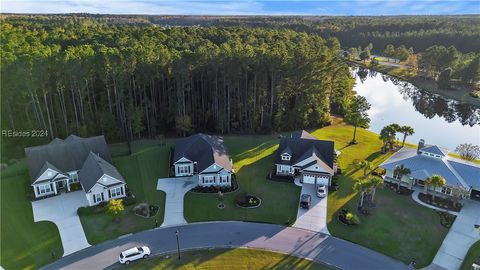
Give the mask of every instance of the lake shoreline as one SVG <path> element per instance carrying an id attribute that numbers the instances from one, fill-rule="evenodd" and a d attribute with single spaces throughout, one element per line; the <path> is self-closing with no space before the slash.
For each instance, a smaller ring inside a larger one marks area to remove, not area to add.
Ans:
<path id="1" fill-rule="evenodd" d="M 400 74 L 398 73 L 405 69 L 398 67 L 389 66 L 380 64 L 374 66 L 360 62 L 352 60 L 346 60 L 349 64 L 358 66 L 379 72 L 383 74 L 391 76 L 401 80 L 406 81 L 417 87 L 422 89 L 431 93 L 437 94 L 443 97 L 448 99 L 452 99 L 462 103 L 467 103 L 479 108 L 480 108 L 480 98 L 474 98 L 468 94 L 475 89 L 463 87 L 457 87 L 451 90 L 446 90 L 438 89 L 435 82 L 431 80 L 424 79 L 417 76 L 407 76 L 407 74 Z"/>

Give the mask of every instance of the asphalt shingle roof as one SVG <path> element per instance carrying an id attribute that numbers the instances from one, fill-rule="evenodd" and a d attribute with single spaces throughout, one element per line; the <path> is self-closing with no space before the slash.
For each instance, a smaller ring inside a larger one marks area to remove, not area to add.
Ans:
<path id="1" fill-rule="evenodd" d="M 277 154 L 275 164 L 293 165 L 314 155 L 317 157 L 320 162 L 320 165 L 327 165 L 331 169 L 333 168 L 334 154 L 334 141 L 328 141 L 320 140 L 314 137 L 307 132 L 303 130 L 295 132 L 289 137 L 281 139 Z M 280 155 L 286 151 L 292 151 L 292 156 L 291 160 L 282 160 Z"/>
<path id="2" fill-rule="evenodd" d="M 178 161 L 183 157 L 197 163 L 197 169 L 199 173 L 215 163 L 228 171 L 232 171 L 233 167 L 227 152 L 223 144 L 223 138 L 216 136 L 200 133 L 198 133 L 188 137 L 180 139 L 176 142 L 175 147 L 173 161 L 174 163 Z"/>
<path id="3" fill-rule="evenodd" d="M 83 187 L 86 192 L 90 191 L 92 187 L 96 184 L 101 177 L 105 174 L 114 178 L 124 183 L 126 182 L 121 175 L 115 167 L 111 164 L 96 154 L 90 152 L 81 169 L 78 174 L 79 180 Z"/>
<path id="4" fill-rule="evenodd" d="M 62 172 L 66 172 L 78 170 L 80 169 L 90 152 L 98 154 L 107 162 L 111 162 L 111 157 L 104 137 L 104 135 L 86 138 L 81 138 L 77 136 L 69 136 L 69 141 L 65 140 L 55 139 L 49 144 L 25 148 L 26 158 L 30 176 L 33 182 L 42 169 L 46 162 L 48 162 Z"/>

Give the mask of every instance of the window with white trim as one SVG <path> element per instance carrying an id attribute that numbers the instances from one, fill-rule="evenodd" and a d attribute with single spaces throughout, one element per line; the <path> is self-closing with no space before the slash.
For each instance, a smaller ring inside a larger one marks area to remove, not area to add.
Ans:
<path id="1" fill-rule="evenodd" d="M 448 187 L 443 186 L 441 189 L 441 193 L 448 194 L 446 195 L 451 195 L 451 193 L 452 189 Z"/>
<path id="2" fill-rule="evenodd" d="M 94 203 L 97 203 L 102 201 L 102 193 L 95 193 L 97 194 L 93 194 L 93 197 Z"/>
<path id="3" fill-rule="evenodd" d="M 220 183 L 228 183 L 228 176 L 220 176 Z"/>
<path id="4" fill-rule="evenodd" d="M 40 194 L 44 194 L 52 192 L 51 185 L 49 184 L 45 184 L 47 185 L 42 185 L 38 186 L 38 193 Z"/>
<path id="5" fill-rule="evenodd" d="M 283 173 L 289 173 L 290 171 L 290 166 L 285 166 L 281 165 L 280 167 L 280 171 Z"/>
<path id="6" fill-rule="evenodd" d="M 186 173 L 190 173 L 190 166 L 188 165 L 184 166 L 178 166 L 178 173 L 184 174 Z"/>
<path id="7" fill-rule="evenodd" d="M 123 195 L 122 192 L 123 189 L 120 187 L 116 187 L 111 189 L 110 188 L 110 193 L 111 197 L 115 197 Z"/>
<path id="8" fill-rule="evenodd" d="M 290 156 L 291 155 L 285 154 L 281 156 L 281 159 L 284 160 L 289 161 L 290 160 Z"/>
<path id="9" fill-rule="evenodd" d="M 69 179 L 69 183 L 74 183 L 79 182 L 78 175 L 77 173 L 73 173 L 75 174 L 71 174 Z"/>
<path id="10" fill-rule="evenodd" d="M 206 184 L 211 184 L 215 183 L 215 177 L 213 176 L 203 176 L 203 183 Z"/>

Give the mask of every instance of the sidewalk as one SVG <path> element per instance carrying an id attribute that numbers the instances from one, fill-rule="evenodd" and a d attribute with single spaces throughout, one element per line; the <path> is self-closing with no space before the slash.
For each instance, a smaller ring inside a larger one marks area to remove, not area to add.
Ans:
<path id="1" fill-rule="evenodd" d="M 432 209 L 435 210 L 448 213 L 452 215 L 458 216 L 460 212 L 456 212 L 440 208 L 423 202 L 419 199 L 420 190 L 416 189 L 414 189 L 414 191 L 411 196 L 412 196 L 412 199 L 419 204 Z"/>

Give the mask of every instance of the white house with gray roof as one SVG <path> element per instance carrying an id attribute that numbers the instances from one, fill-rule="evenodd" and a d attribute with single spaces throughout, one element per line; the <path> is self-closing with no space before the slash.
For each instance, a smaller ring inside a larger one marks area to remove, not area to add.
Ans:
<path id="1" fill-rule="evenodd" d="M 233 164 L 223 144 L 223 140 L 221 137 L 199 133 L 188 137 L 180 139 L 176 142 L 173 156 L 172 165 L 175 176 L 178 177 L 198 175 L 198 184 L 201 186 L 231 186 L 231 181 L 232 173 L 234 173 Z"/>
<path id="2" fill-rule="evenodd" d="M 436 174 L 445 178 L 446 182 L 446 186 L 437 188 L 435 191 L 448 195 L 452 195 L 452 188 L 458 187 L 466 189 L 470 192 L 470 198 L 480 199 L 480 166 L 474 163 L 452 157 L 448 155 L 448 150 L 442 148 L 435 145 L 425 145 L 424 140 L 420 140 L 418 147 L 415 149 L 404 147 L 379 166 L 386 170 L 385 181 L 397 183 L 400 177 L 394 173 L 396 167 L 402 165 L 410 169 L 411 174 L 401 177 L 401 185 L 410 188 L 414 185 L 424 186 L 424 180 Z"/>
<path id="3" fill-rule="evenodd" d="M 335 167 L 334 160 L 334 142 L 330 141 L 320 140 L 310 134 L 304 130 L 294 132 L 287 137 L 282 139 L 279 146 L 275 163 L 276 175 L 291 176 L 299 175 L 301 182 L 306 183 L 324 185 L 330 185 L 332 176 L 333 176 Z"/>
<path id="4" fill-rule="evenodd" d="M 42 198 L 59 194 L 62 192 L 69 192 L 72 184 L 79 183 L 86 195 L 89 205 L 95 205 L 103 201 L 107 201 L 113 198 L 118 198 L 125 197 L 125 191 L 126 185 L 124 179 L 117 170 L 111 163 L 111 157 L 104 136 L 98 136 L 86 138 L 82 138 L 74 135 L 70 135 L 64 140 L 56 138 L 52 140 L 49 144 L 38 146 L 25 148 L 25 152 L 29 171 L 31 178 L 31 184 L 36 198 Z"/>

